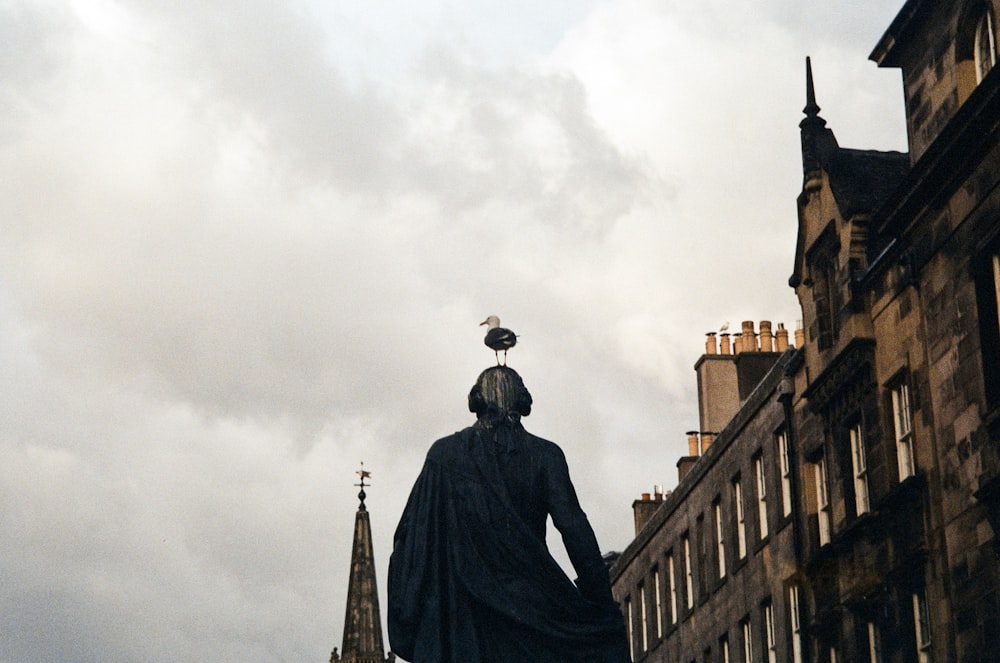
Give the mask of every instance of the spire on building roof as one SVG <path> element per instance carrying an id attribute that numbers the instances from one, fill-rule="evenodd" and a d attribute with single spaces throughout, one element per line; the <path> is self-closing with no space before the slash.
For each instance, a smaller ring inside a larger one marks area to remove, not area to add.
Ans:
<path id="1" fill-rule="evenodd" d="M 817 105 L 811 63 L 811 59 L 808 55 L 806 58 L 806 105 L 803 109 L 806 118 L 801 121 L 800 127 L 804 129 L 809 128 L 821 128 L 825 126 L 826 122 L 818 113 L 822 109 Z"/>
<path id="2" fill-rule="evenodd" d="M 358 495 L 360 502 L 356 515 L 342 647 L 336 660 L 346 663 L 384 663 L 395 658 L 391 655 L 387 660 L 385 655 L 376 580 L 370 519 L 365 504 L 366 493 L 364 489 L 370 485 L 364 481 L 371 477 L 371 473 L 365 470 L 362 462 L 360 470 L 356 471 L 361 480 L 354 485 L 361 488 Z"/>
<path id="3" fill-rule="evenodd" d="M 839 147 L 832 131 L 826 127 L 826 121 L 819 114 L 820 108 L 816 102 L 811 63 L 811 59 L 806 57 L 806 105 L 803 110 L 806 116 L 800 123 L 803 171 L 806 176 L 827 166 L 829 161 L 837 151 Z"/>

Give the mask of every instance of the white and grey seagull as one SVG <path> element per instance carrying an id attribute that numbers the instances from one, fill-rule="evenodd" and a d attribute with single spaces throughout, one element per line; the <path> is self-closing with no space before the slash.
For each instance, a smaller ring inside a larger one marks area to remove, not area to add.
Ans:
<path id="1" fill-rule="evenodd" d="M 503 366 L 506 365 L 506 355 L 508 350 L 516 345 L 517 336 L 511 330 L 500 327 L 500 318 L 494 315 L 489 315 L 479 326 L 486 325 L 488 329 L 484 340 L 484 344 L 495 351 L 498 366 L 500 363 L 499 352 L 503 350 L 504 354 Z"/>

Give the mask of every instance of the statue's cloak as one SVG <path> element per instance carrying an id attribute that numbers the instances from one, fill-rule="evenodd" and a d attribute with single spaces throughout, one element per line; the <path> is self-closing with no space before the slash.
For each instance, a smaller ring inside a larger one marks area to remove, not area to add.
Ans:
<path id="1" fill-rule="evenodd" d="M 430 450 L 395 533 L 388 578 L 388 629 L 392 651 L 404 659 L 416 663 L 625 663 L 630 660 L 622 615 L 610 592 L 607 571 L 592 530 L 574 492 L 564 457 L 557 445 L 529 434 L 517 423 L 500 431 L 476 426 L 437 441 Z M 544 541 L 547 516 L 559 530 L 579 580 L 574 584 L 551 556 Z"/>

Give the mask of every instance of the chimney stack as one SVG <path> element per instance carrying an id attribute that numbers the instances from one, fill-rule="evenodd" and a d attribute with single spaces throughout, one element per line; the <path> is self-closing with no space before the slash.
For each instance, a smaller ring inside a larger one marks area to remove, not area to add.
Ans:
<path id="1" fill-rule="evenodd" d="M 639 533 L 663 502 L 664 497 L 662 486 L 656 485 L 654 488 L 654 495 L 651 497 L 650 493 L 642 493 L 641 499 L 633 501 L 633 507 L 635 534 L 638 535 Z"/>

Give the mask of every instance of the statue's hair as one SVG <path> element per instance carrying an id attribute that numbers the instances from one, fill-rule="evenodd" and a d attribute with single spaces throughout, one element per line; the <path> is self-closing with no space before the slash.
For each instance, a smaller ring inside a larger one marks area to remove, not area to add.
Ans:
<path id="1" fill-rule="evenodd" d="M 494 366 L 482 372 L 468 395 L 468 409 L 478 415 L 492 414 L 528 416 L 531 412 L 532 398 L 518 373 L 507 366 Z"/>

